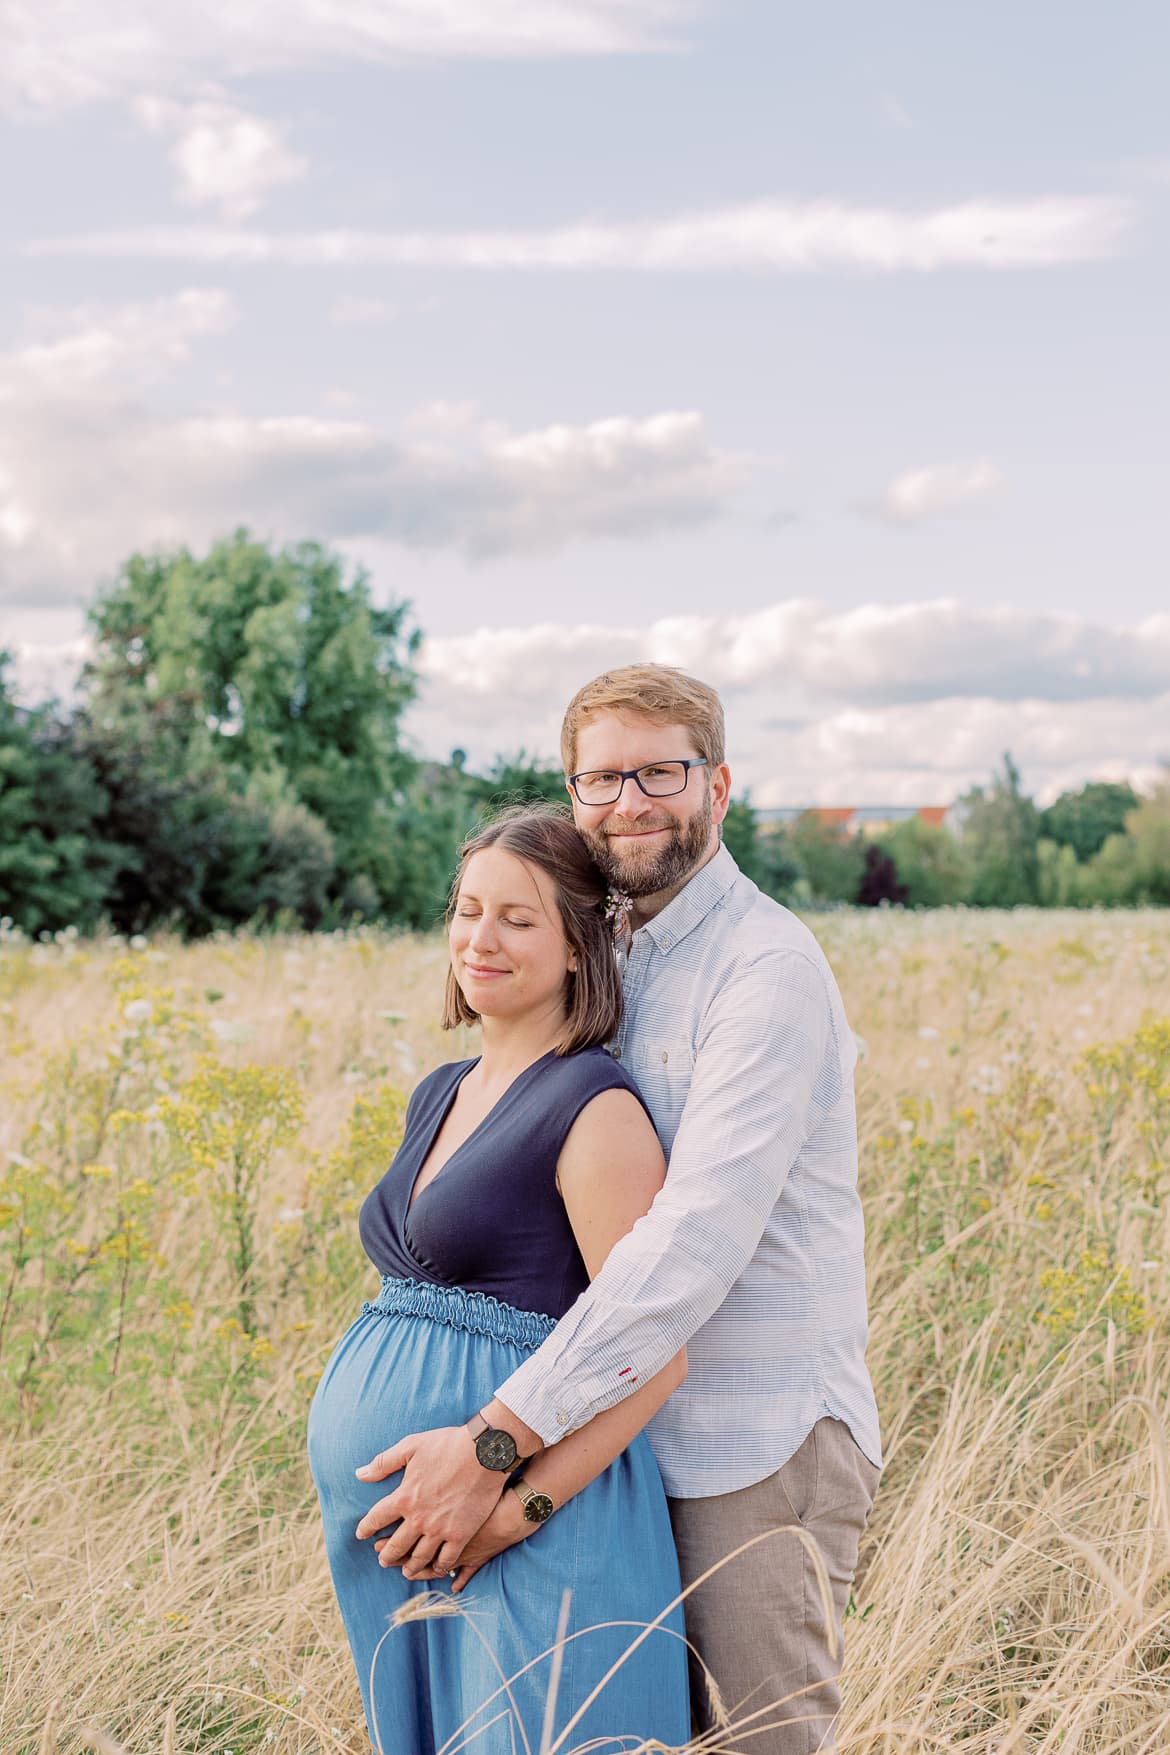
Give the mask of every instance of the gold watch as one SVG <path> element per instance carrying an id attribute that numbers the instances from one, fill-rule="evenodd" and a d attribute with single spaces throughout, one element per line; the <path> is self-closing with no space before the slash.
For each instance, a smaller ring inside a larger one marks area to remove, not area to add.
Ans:
<path id="1" fill-rule="evenodd" d="M 521 1501 L 525 1520 L 533 1524 L 542 1524 L 551 1516 L 555 1508 L 552 1500 L 547 1494 L 533 1489 L 520 1477 L 508 1484 L 516 1492 Z"/>

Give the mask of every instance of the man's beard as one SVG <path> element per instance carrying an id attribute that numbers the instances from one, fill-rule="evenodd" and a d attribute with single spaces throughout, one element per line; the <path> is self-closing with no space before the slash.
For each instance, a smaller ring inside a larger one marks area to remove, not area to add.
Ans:
<path id="1" fill-rule="evenodd" d="M 592 853 L 596 863 L 611 886 L 635 898 L 641 898 L 680 886 L 699 866 L 708 850 L 713 824 L 709 787 L 702 805 L 684 828 L 673 817 L 661 824 L 640 826 L 670 829 L 670 840 L 642 853 L 634 843 L 625 854 L 619 854 L 609 845 L 614 830 L 580 830 Z"/>

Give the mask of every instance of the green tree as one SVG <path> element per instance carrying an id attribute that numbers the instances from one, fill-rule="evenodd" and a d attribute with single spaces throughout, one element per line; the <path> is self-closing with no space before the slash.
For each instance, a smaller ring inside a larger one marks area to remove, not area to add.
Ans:
<path id="1" fill-rule="evenodd" d="M 778 824 L 759 833 L 756 848 L 757 882 L 765 893 L 784 903 L 796 906 L 810 899 L 808 882 L 790 831 L 786 825 Z"/>
<path id="2" fill-rule="evenodd" d="M 1170 768 L 1167 768 L 1151 794 L 1141 799 L 1136 810 L 1126 820 L 1126 833 L 1134 847 L 1136 890 L 1141 901 L 1161 905 L 1170 905 Z"/>
<path id="3" fill-rule="evenodd" d="M 69 925 L 92 931 L 106 910 L 110 887 L 121 856 L 102 831 L 104 797 L 92 768 L 73 744 L 70 721 L 51 703 L 25 710 L 15 703 L 7 679 L 10 655 L 0 651 L 0 912 L 29 934 L 59 930 Z"/>
<path id="4" fill-rule="evenodd" d="M 974 865 L 970 899 L 975 906 L 1008 907 L 1039 901 L 1039 810 L 1022 789 L 1020 774 L 1009 752 L 1004 754 L 1002 771 L 994 775 L 987 788 L 976 786 L 959 801 L 963 810 L 962 839 Z"/>
<path id="5" fill-rule="evenodd" d="M 474 783 L 485 808 L 492 812 L 506 805 L 540 801 L 555 803 L 569 810 L 570 802 L 563 770 L 559 764 L 550 765 L 530 756 L 522 749 L 512 756 L 498 756 L 484 778 Z M 452 751 L 452 762 L 456 755 L 462 752 Z"/>
<path id="6" fill-rule="evenodd" d="M 425 762 L 395 799 L 385 834 L 379 841 L 373 875 L 380 894 L 394 896 L 394 918 L 411 927 L 424 931 L 435 927 L 442 918 L 461 843 L 485 812 L 485 781 L 467 772 L 462 763 L 447 765 Z"/>
<path id="7" fill-rule="evenodd" d="M 1127 816 L 1138 807 L 1139 797 L 1130 785 L 1124 783 L 1093 781 L 1078 790 L 1064 792 L 1040 814 L 1039 834 L 1060 847 L 1070 847 L 1078 860 L 1083 863 L 1091 859 L 1102 847 L 1110 835 L 1124 833 Z"/>
<path id="8" fill-rule="evenodd" d="M 1111 836 L 1085 869 L 1086 900 L 1108 904 L 1170 905 L 1170 768 L 1149 795 L 1140 799 L 1136 809 L 1127 816 L 1124 833 Z"/>
<path id="9" fill-rule="evenodd" d="M 1038 842 L 1038 898 L 1040 905 L 1047 907 L 1078 907 L 1093 899 L 1090 867 L 1079 862 L 1071 845 L 1059 845 L 1055 840 L 1043 838 Z"/>
<path id="10" fill-rule="evenodd" d="M 722 840 L 742 871 L 755 882 L 760 883 L 760 837 L 755 813 L 748 795 L 744 794 L 741 798 L 731 800 L 722 825 Z"/>
<path id="11" fill-rule="evenodd" d="M 865 844 L 860 836 L 848 833 L 838 824 L 827 822 L 814 811 L 806 811 L 796 821 L 791 830 L 791 844 L 808 884 L 811 899 L 820 902 L 856 902 L 865 867 Z"/>
<path id="12" fill-rule="evenodd" d="M 928 907 L 953 905 L 966 899 L 972 876 L 970 857 L 957 836 L 945 827 L 930 823 L 917 816 L 898 822 L 881 835 L 881 844 L 894 860 L 899 879 L 907 890 L 906 905 Z"/>
<path id="13" fill-rule="evenodd" d="M 413 663 L 421 636 L 409 626 L 407 605 L 374 606 L 364 572 L 348 578 L 341 558 L 310 542 L 274 552 L 239 531 L 200 558 L 183 549 L 164 555 L 133 555 L 90 612 L 97 653 L 85 681 L 92 737 L 130 749 L 145 794 L 162 791 L 180 814 L 190 808 L 198 822 L 195 865 L 209 872 L 223 851 L 219 904 L 201 889 L 201 911 L 236 913 L 251 892 L 259 913 L 289 904 L 310 921 L 325 907 L 397 914 L 402 863 L 384 851 L 417 765 L 400 742 L 399 721 L 417 683 Z M 297 874 L 282 875 L 283 862 L 304 840 L 307 850 Z"/>

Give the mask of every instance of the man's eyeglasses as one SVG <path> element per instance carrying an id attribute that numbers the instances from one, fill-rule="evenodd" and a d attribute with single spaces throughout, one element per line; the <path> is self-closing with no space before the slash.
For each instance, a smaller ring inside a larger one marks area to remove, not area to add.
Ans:
<path id="1" fill-rule="evenodd" d="M 579 802 L 585 805 L 598 806 L 614 803 L 620 798 L 625 781 L 632 778 L 645 795 L 652 798 L 668 797 L 686 790 L 690 769 L 706 765 L 705 757 L 648 764 L 633 770 L 611 770 L 583 772 L 570 776 L 568 782 Z"/>

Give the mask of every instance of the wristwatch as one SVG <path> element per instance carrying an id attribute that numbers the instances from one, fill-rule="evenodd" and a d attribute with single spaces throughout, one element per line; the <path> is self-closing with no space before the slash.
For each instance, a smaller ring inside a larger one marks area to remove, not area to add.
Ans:
<path id="1" fill-rule="evenodd" d="M 551 1516 L 555 1508 L 552 1500 L 548 1495 L 529 1487 L 520 1476 L 509 1484 L 521 1500 L 525 1520 L 534 1524 L 541 1524 Z"/>
<path id="2" fill-rule="evenodd" d="M 476 1457 L 481 1466 L 495 1472 L 510 1473 L 523 1459 L 519 1456 L 514 1438 L 506 1430 L 490 1426 L 481 1410 L 466 1423 L 466 1428 L 473 1439 Z M 477 1432 L 476 1422 L 481 1424 Z"/>

